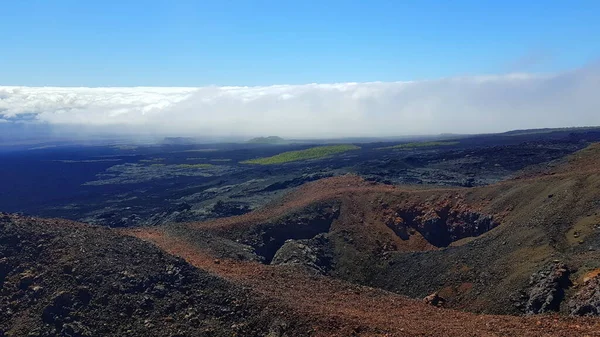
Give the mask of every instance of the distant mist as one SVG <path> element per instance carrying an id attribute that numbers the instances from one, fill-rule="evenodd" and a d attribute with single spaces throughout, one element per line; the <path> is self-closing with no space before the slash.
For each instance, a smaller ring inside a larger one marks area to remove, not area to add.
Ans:
<path id="1" fill-rule="evenodd" d="M 461 77 L 425 81 L 284 85 L 253 87 L 227 87 L 171 88 L 149 87 L 113 88 L 0 87 L 0 131 L 5 129 L 4 139 L 26 134 L 25 129 L 16 125 L 44 125 L 29 128 L 30 132 L 45 132 L 49 135 L 75 137 L 94 135 L 120 134 L 154 136 L 243 137 L 273 135 L 292 138 L 328 138 L 358 136 L 393 136 L 450 133 L 475 133 L 498 132 L 514 129 L 600 125 L 600 66 L 594 65 L 555 74 L 515 74 Z M 12 136 L 5 130 L 13 130 Z"/>

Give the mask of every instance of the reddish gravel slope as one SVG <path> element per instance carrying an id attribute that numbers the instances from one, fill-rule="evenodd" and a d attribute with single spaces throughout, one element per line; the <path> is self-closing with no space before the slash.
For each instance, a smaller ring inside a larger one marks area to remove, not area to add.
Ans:
<path id="1" fill-rule="evenodd" d="M 246 263 L 233 260 L 218 260 L 209 254 L 198 249 L 184 240 L 172 237 L 159 230 L 137 229 L 129 233 L 133 235 L 153 243 L 170 253 L 183 258 L 194 266 L 206 270 L 250 288 L 275 305 L 280 306 L 291 316 L 305 317 L 312 322 L 315 335 L 330 336 L 348 336 L 352 335 L 371 336 L 586 336 L 600 336 L 600 319 L 569 318 L 556 316 L 540 316 L 522 317 L 491 315 L 480 315 L 433 307 L 412 299 L 377 289 L 355 285 L 322 276 L 312 276 L 292 268 L 265 265 L 257 263 Z"/>
<path id="2" fill-rule="evenodd" d="M 356 176 L 335 177 L 309 183 L 262 209 L 245 215 L 180 226 L 133 230 L 127 233 L 154 243 L 166 251 L 184 258 L 192 264 L 252 289 L 272 303 L 284 306 L 288 311 L 313 322 L 316 330 L 324 335 L 362 335 L 485 336 L 544 335 L 553 336 L 600 335 L 598 319 L 560 316 L 532 316 L 482 315 L 432 307 L 387 291 L 356 285 L 365 284 L 421 298 L 434 291 L 440 291 L 452 307 L 480 312 L 505 312 L 518 313 L 513 294 L 530 290 L 530 275 L 545 275 L 541 271 L 559 261 L 566 267 L 573 282 L 565 292 L 567 298 L 581 298 L 580 289 L 596 281 L 599 260 L 600 235 L 591 228 L 600 221 L 600 145 L 596 144 L 559 162 L 529 169 L 515 179 L 479 188 L 443 188 L 412 186 L 387 186 L 367 182 Z M 292 224 L 298 218 L 315 212 L 332 221 L 324 231 L 328 237 L 335 265 L 329 274 L 335 277 L 315 276 L 298 267 L 269 265 L 222 253 L 221 239 L 261 248 L 259 240 L 283 240 L 272 233 L 280 226 L 286 226 L 286 232 L 307 224 Z M 548 309 L 567 313 L 572 304 L 559 306 Z"/>

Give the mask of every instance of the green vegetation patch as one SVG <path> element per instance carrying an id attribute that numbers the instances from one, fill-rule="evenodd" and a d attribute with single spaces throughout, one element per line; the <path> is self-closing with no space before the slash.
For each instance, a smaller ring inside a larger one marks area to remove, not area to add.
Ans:
<path id="1" fill-rule="evenodd" d="M 210 159 L 210 161 L 215 162 L 228 162 L 232 160 L 232 159 L 223 158 L 221 159 Z"/>
<path id="2" fill-rule="evenodd" d="M 243 161 L 240 163 L 247 164 L 254 164 L 265 165 L 280 164 L 295 161 L 323 158 L 336 154 L 360 149 L 360 147 L 353 145 L 332 145 L 330 146 L 319 146 L 303 150 L 283 152 L 274 156 Z"/>
<path id="3" fill-rule="evenodd" d="M 409 149 L 427 147 L 447 146 L 456 145 L 460 143 L 457 141 L 432 141 L 430 142 L 415 142 L 400 144 L 392 146 L 378 148 L 379 150 L 392 149 Z"/>

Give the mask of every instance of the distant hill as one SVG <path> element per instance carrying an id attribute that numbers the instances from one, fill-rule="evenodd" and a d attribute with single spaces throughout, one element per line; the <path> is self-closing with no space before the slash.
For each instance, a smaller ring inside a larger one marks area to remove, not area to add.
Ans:
<path id="1" fill-rule="evenodd" d="M 287 144 L 290 142 L 278 136 L 269 136 L 267 137 L 257 137 L 249 140 L 247 143 L 254 144 L 270 144 L 272 145 Z"/>
<path id="2" fill-rule="evenodd" d="M 592 131 L 596 131 L 600 130 L 600 126 L 588 126 L 586 127 L 575 127 L 553 128 L 527 129 L 519 130 L 513 130 L 502 133 L 499 135 L 512 135 L 510 136 L 519 135 L 540 134 L 544 133 L 559 132 L 579 132 Z"/>
<path id="3" fill-rule="evenodd" d="M 361 148 L 354 145 L 344 144 L 346 145 L 319 146 L 301 150 L 284 152 L 271 157 L 253 159 L 240 162 L 244 164 L 258 164 L 262 165 L 281 164 L 293 161 L 316 159 L 328 157 L 332 155 L 352 150 L 357 150 Z"/>

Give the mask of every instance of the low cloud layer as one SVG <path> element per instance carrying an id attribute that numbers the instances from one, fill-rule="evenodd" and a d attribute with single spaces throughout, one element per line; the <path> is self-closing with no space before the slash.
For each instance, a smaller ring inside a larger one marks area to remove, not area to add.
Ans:
<path id="1" fill-rule="evenodd" d="M 595 65 L 553 75 L 518 74 L 451 78 L 430 81 L 284 85 L 257 87 L 143 88 L 62 88 L 40 87 L 0 87 L 0 123 L 44 123 L 50 125 L 108 129 L 138 133 L 163 135 L 230 136 L 278 135 L 288 137 L 396 136 L 425 134 L 498 132 L 512 129 L 600 125 L 600 68 Z"/>

